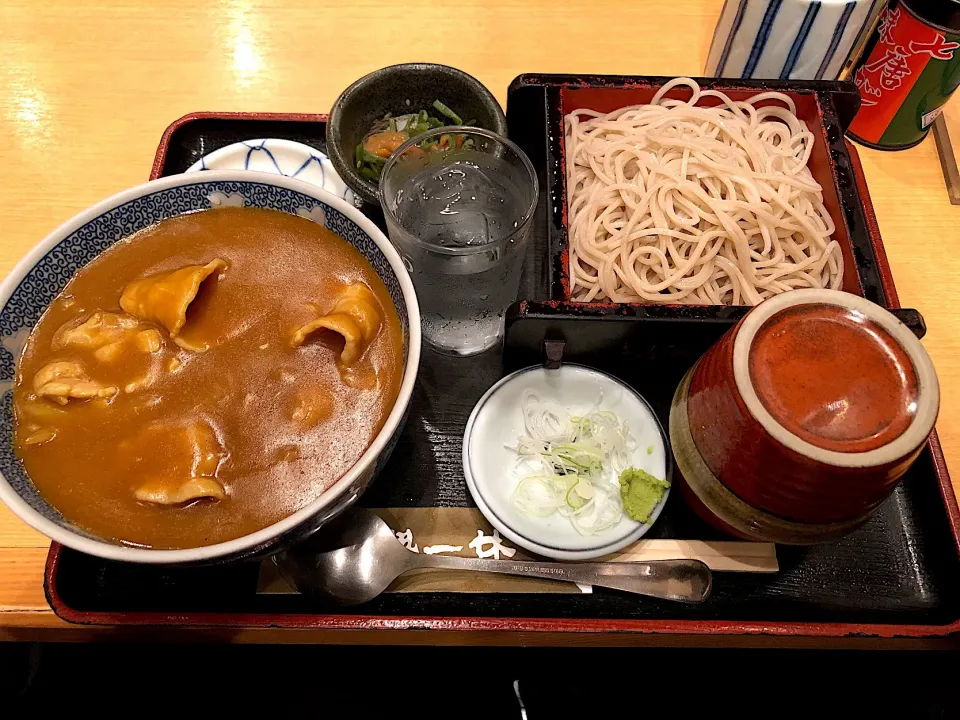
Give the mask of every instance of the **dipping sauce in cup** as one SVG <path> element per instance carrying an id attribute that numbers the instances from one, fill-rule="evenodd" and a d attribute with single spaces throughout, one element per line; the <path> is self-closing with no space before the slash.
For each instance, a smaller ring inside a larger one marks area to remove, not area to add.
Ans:
<path id="1" fill-rule="evenodd" d="M 862 524 L 894 489 L 901 476 L 915 460 L 933 428 L 939 405 L 939 389 L 932 363 L 916 337 L 890 313 L 862 298 L 832 290 L 798 290 L 767 300 L 749 312 L 686 375 L 675 395 L 670 422 L 671 439 L 688 500 L 709 522 L 735 534 L 758 540 L 803 544 L 839 537 Z"/>

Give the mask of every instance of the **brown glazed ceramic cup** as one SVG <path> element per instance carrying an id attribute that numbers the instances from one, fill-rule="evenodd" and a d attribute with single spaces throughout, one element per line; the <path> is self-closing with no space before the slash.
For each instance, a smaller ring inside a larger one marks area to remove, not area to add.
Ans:
<path id="1" fill-rule="evenodd" d="M 862 298 L 838 290 L 794 290 L 764 301 L 752 310 L 697 362 L 683 379 L 674 396 L 670 418 L 670 436 L 681 479 L 681 491 L 694 509 L 712 525 L 744 538 L 791 544 L 810 544 L 842 536 L 865 522 L 888 496 L 920 452 L 932 430 L 939 407 L 939 385 L 930 358 L 910 330 L 886 310 Z"/>

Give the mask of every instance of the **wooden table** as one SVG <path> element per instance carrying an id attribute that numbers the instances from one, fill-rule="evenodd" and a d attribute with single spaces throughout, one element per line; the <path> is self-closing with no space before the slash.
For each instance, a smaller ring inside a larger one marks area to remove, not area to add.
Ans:
<path id="1" fill-rule="evenodd" d="M 71 0 L 5 0 L 0 6 L 0 185 L 5 192 L 0 211 L 0 277 L 35 243 L 72 214 L 117 191 L 145 180 L 161 133 L 177 117 L 196 110 L 326 112 L 342 89 L 361 75 L 387 64 L 417 60 L 447 63 L 477 76 L 505 103 L 507 85 L 518 73 L 530 71 L 675 75 L 700 73 L 722 0 L 676 0 L 672 1 L 596 0 L 410 0 L 406 2 L 278 0 L 118 0 L 84 4 Z M 939 430 L 949 465 L 960 469 L 960 313 L 952 303 L 960 273 L 960 207 L 950 206 L 932 138 L 901 154 L 860 149 L 887 251 L 903 305 L 920 309 L 930 329 L 925 341 L 939 372 L 943 394 Z M 88 638 L 100 631 L 71 627 L 54 616 L 44 599 L 41 576 L 48 542 L 0 505 L 0 638 Z M 274 640 L 291 638 L 270 630 L 232 634 L 233 639 Z M 952 123 L 954 143 L 960 143 L 960 120 Z"/>

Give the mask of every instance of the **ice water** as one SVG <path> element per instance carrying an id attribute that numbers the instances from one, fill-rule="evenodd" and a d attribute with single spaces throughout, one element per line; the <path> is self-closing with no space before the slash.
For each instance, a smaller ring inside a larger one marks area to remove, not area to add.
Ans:
<path id="1" fill-rule="evenodd" d="M 395 193 L 395 213 L 402 227 L 400 232 L 391 231 L 391 238 L 404 257 L 418 293 L 425 339 L 441 349 L 458 354 L 473 354 L 496 344 L 502 331 L 504 311 L 517 297 L 527 227 L 521 227 L 529 202 L 529 191 L 521 188 L 518 169 L 495 155 L 472 151 L 460 151 L 451 155 L 448 162 L 424 167 L 410 176 Z"/>

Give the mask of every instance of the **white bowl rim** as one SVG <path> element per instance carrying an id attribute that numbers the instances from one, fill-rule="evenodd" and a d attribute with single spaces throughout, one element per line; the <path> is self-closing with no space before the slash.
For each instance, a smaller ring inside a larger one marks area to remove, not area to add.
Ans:
<path id="1" fill-rule="evenodd" d="M 509 373 L 488 389 L 473 408 L 465 428 L 462 450 L 462 462 L 468 489 L 478 508 L 490 524 L 509 540 L 528 551 L 553 559 L 578 561 L 595 559 L 616 553 L 641 539 L 655 524 L 665 507 L 673 486 L 673 476 L 674 464 L 668 436 L 651 405 L 641 393 L 629 384 L 611 374 L 584 364 L 569 362 L 561 365 L 601 376 L 614 382 L 644 405 L 654 419 L 663 449 L 666 473 L 666 478 L 670 484 L 647 523 L 641 523 L 632 531 L 617 539 L 603 545 L 586 546 L 582 549 L 563 549 L 546 546 L 516 531 L 490 508 L 472 471 L 470 444 L 476 421 L 483 407 L 497 391 L 513 379 L 528 372 L 548 371 L 541 365 L 528 366 Z"/>
<path id="2" fill-rule="evenodd" d="M 176 564 L 202 562 L 233 555 L 264 545 L 301 524 L 338 498 L 377 458 L 398 426 L 410 401 L 417 374 L 421 352 L 420 315 L 414 287 L 399 255 L 390 242 L 375 224 L 349 203 L 307 182 L 284 176 L 245 170 L 211 170 L 200 173 L 180 174 L 146 182 L 117 193 L 78 213 L 50 233 L 27 253 L 0 284 L 0 308 L 4 307 L 27 273 L 54 247 L 73 232 L 108 211 L 143 196 L 174 187 L 215 182 L 245 182 L 277 186 L 307 195 L 345 215 L 373 240 L 387 259 L 398 280 L 407 310 L 408 322 L 408 354 L 398 397 L 383 426 L 368 448 L 347 472 L 318 498 L 298 511 L 263 529 L 230 541 L 194 548 L 170 550 L 158 550 L 121 545 L 82 536 L 49 520 L 28 504 L 0 473 L 0 499 L 24 522 L 53 540 L 73 549 L 109 560 L 153 564 Z"/>

